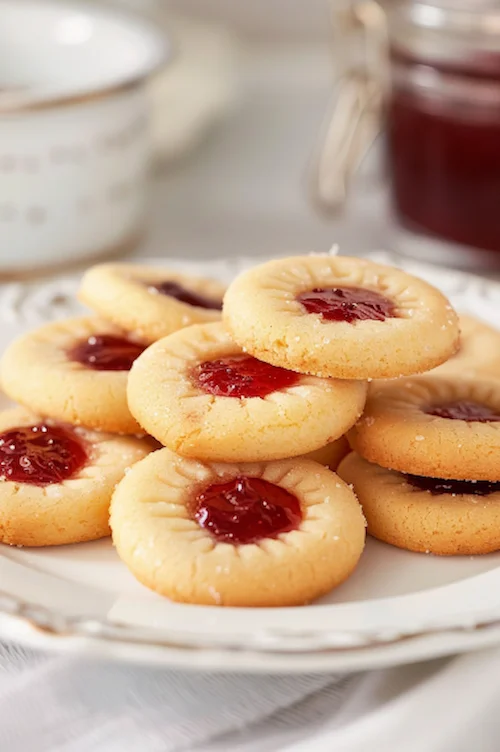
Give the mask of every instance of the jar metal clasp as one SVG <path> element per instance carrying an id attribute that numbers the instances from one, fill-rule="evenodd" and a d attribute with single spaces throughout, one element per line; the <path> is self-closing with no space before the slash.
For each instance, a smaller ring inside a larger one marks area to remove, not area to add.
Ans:
<path id="1" fill-rule="evenodd" d="M 335 9 L 336 1 L 332 0 L 332 7 L 336 60 L 339 76 L 330 117 L 313 162 L 311 186 L 313 200 L 322 211 L 332 215 L 338 213 L 344 208 L 353 176 L 380 132 L 382 121 L 382 113 L 387 77 L 388 36 L 385 12 L 379 3 L 374 0 L 364 0 L 350 3 L 349 8 L 339 11 Z"/>

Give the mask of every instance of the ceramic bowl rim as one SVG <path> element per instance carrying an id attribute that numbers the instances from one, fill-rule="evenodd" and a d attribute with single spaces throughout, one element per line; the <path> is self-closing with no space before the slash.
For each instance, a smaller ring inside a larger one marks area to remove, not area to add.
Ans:
<path id="1" fill-rule="evenodd" d="M 151 53 L 147 62 L 135 71 L 123 75 L 112 82 L 86 87 L 79 84 L 74 89 L 58 93 L 28 92 L 18 96 L 8 97 L 3 102 L 0 96 L 0 115 L 45 109 L 64 107 L 106 98 L 138 88 L 150 77 L 171 60 L 173 47 L 171 39 L 141 15 L 131 10 L 108 6 L 103 6 L 95 0 L 65 0 L 63 8 L 58 0 L 0 0 L 0 16 L 4 7 L 36 6 L 37 8 L 60 9 L 66 12 L 78 12 L 91 18 L 98 23 L 100 18 L 126 24 L 128 28 L 134 27 L 145 38 L 149 38 Z"/>

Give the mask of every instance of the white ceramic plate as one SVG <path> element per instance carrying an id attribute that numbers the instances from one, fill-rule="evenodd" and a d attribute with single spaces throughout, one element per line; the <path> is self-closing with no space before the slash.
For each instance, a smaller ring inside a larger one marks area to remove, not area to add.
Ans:
<path id="1" fill-rule="evenodd" d="M 370 539 L 357 571 L 345 584 L 312 606 L 282 609 L 236 609 L 173 604 L 139 585 L 120 562 L 109 541 L 40 550 L 0 546 L 0 639 L 14 639 L 30 645 L 69 651 L 77 650 L 123 660 L 222 671 L 246 670 L 264 672 L 350 671 L 414 661 L 500 643 L 500 553 L 481 557 L 438 558 L 401 551 Z M 76 285 L 75 279 L 61 279 L 40 285 L 8 285 L 0 289 L 0 347 L 4 347 L 10 338 L 48 319 L 75 314 L 79 309 L 73 297 Z M 443 289 L 461 311 L 472 313 L 493 323 L 500 317 L 500 284 L 463 274 L 404 264 Z M 169 263 L 188 272 L 229 278 L 247 262 Z M 373 254 L 380 259 L 395 262 L 386 254 Z"/>

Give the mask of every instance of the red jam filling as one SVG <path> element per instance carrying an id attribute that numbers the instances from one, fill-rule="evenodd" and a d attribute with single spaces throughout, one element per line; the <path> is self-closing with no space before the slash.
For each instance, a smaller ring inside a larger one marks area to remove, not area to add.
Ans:
<path id="1" fill-rule="evenodd" d="M 145 350 L 145 345 L 140 344 L 123 337 L 103 334 L 105 335 L 94 335 L 79 343 L 68 352 L 69 359 L 80 363 L 91 369 L 101 371 L 128 371 L 137 357 Z"/>
<path id="2" fill-rule="evenodd" d="M 325 320 L 351 323 L 360 320 L 372 320 L 383 321 L 387 318 L 395 317 L 395 307 L 392 301 L 375 291 L 357 287 L 339 287 L 335 288 L 317 288 L 299 295 L 297 299 L 309 313 L 320 314 Z"/>
<path id="3" fill-rule="evenodd" d="M 148 290 L 172 297 L 182 302 L 192 306 L 213 310 L 222 310 L 222 301 L 213 299 L 185 288 L 181 285 L 172 281 L 167 281 L 160 283 L 154 283 L 148 284 Z"/>
<path id="4" fill-rule="evenodd" d="M 489 407 L 485 405 L 471 401 L 464 400 L 440 405 L 430 406 L 425 411 L 427 414 L 442 418 L 454 420 L 462 420 L 468 422 L 479 422 L 483 423 L 490 422 L 500 422 L 500 415 Z"/>
<path id="5" fill-rule="evenodd" d="M 203 391 L 216 396 L 243 398 L 263 398 L 275 391 L 294 386 L 298 381 L 300 376 L 294 372 L 262 362 L 251 356 L 244 355 L 203 362 L 196 370 L 196 381 Z"/>
<path id="6" fill-rule="evenodd" d="M 419 490 L 427 491 L 434 495 L 446 494 L 465 495 L 474 495 L 485 496 L 500 491 L 500 482 L 457 480 L 448 480 L 424 477 L 420 476 L 406 475 L 406 481 Z"/>
<path id="7" fill-rule="evenodd" d="M 15 428 L 0 434 L 0 475 L 3 480 L 40 486 L 63 482 L 79 472 L 89 460 L 83 442 L 68 428 L 40 424 L 33 426 Z"/>
<path id="8" fill-rule="evenodd" d="M 251 544 L 266 538 L 275 538 L 280 534 L 296 529 L 302 521 L 302 513 L 299 501 L 295 496 L 279 486 L 261 479 L 249 477 L 238 477 L 228 483 L 212 485 L 196 497 L 194 504 L 194 516 L 201 527 L 209 531 L 217 541 L 239 544 Z"/>

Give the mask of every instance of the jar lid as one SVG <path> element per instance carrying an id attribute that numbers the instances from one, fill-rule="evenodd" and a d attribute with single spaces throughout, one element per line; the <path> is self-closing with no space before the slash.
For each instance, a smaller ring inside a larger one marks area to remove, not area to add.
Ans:
<path id="1" fill-rule="evenodd" d="M 385 0 L 383 4 L 387 14 L 390 37 L 397 46 L 418 54 L 430 54 L 434 57 L 443 58 L 455 57 L 472 49 L 484 51 L 500 49 L 500 5 L 498 0 Z"/>

